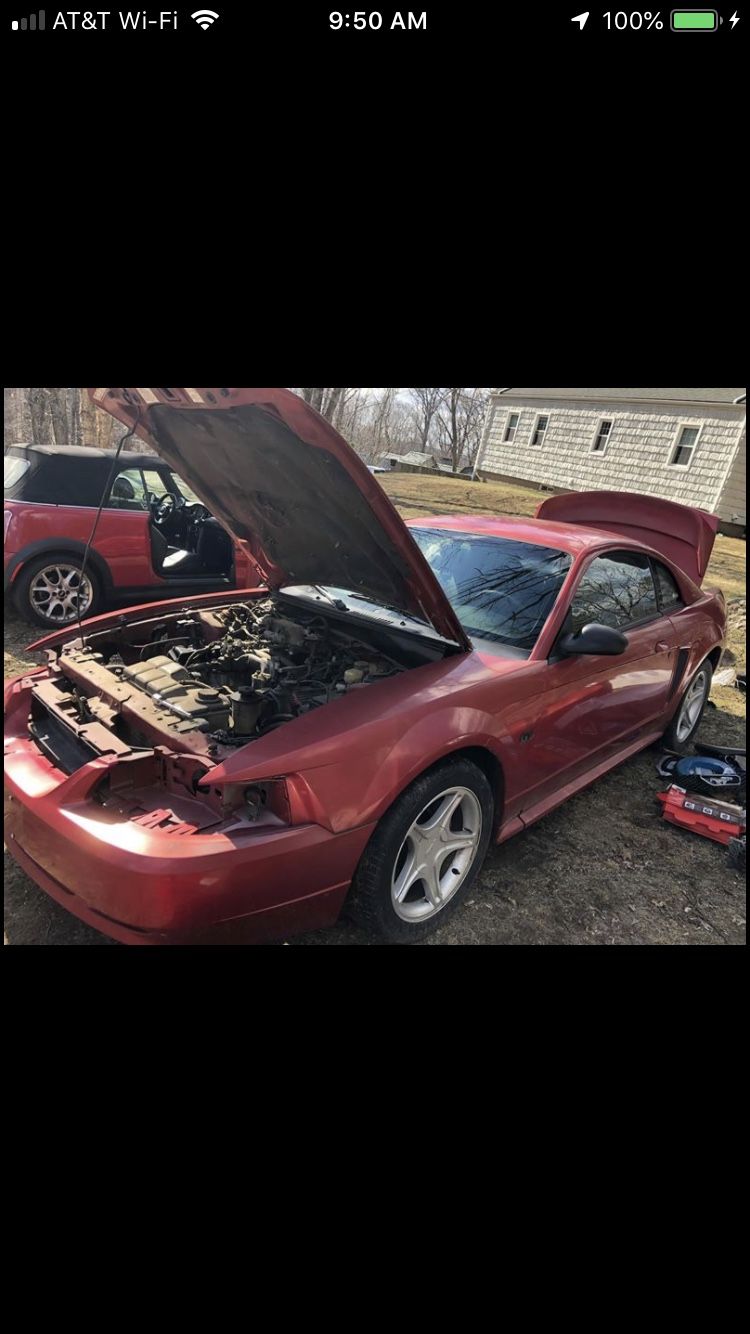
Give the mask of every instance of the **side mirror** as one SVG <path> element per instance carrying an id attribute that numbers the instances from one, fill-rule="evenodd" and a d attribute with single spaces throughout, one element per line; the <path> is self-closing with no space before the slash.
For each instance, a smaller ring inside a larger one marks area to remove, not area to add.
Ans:
<path id="1" fill-rule="evenodd" d="M 577 634 L 568 634 L 559 642 L 559 651 L 565 657 L 584 655 L 609 656 L 619 656 L 626 652 L 629 646 L 629 642 L 626 636 L 616 629 L 595 623 L 583 627 Z"/>

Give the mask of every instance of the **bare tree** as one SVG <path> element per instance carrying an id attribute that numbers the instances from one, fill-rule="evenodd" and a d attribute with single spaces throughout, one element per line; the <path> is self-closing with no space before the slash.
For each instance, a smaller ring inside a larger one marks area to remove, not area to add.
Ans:
<path id="1" fill-rule="evenodd" d="M 481 445 L 482 431 L 487 406 L 487 390 L 482 388 L 449 388 L 444 391 L 444 399 L 438 419 L 438 435 L 449 452 L 454 473 L 458 473 L 465 458 L 470 466 L 474 465 Z"/>
<path id="2" fill-rule="evenodd" d="M 348 391 L 342 388 L 303 388 L 301 391 L 303 399 L 329 420 L 333 421 L 343 397 Z"/>
<path id="3" fill-rule="evenodd" d="M 432 433 L 434 423 L 443 404 L 446 393 L 453 392 L 442 388 L 410 388 L 408 392 L 414 404 L 419 444 L 422 451 L 426 451 L 428 447 Z"/>
<path id="4" fill-rule="evenodd" d="M 4 390 L 4 445 L 8 445 L 24 443 L 30 441 L 32 437 L 32 430 L 29 397 L 29 388 L 7 387 Z"/>
<path id="5" fill-rule="evenodd" d="M 77 387 L 47 388 L 14 388 L 4 390 L 5 418 L 4 440 L 6 444 L 30 442 L 38 445 L 49 446 L 81 445 L 112 450 L 126 431 L 126 427 L 111 416 L 95 407 L 84 388 Z M 130 449 L 152 452 L 141 440 L 133 440 Z"/>
<path id="6" fill-rule="evenodd" d="M 32 441 L 36 445 L 47 446 L 54 443 L 52 429 L 52 425 L 47 396 L 45 388 L 32 388 L 28 390 Z"/>
<path id="7" fill-rule="evenodd" d="M 48 409 L 51 422 L 55 445 L 60 448 L 69 446 L 69 418 L 68 390 L 64 388 L 47 388 L 40 391 L 47 396 Z"/>

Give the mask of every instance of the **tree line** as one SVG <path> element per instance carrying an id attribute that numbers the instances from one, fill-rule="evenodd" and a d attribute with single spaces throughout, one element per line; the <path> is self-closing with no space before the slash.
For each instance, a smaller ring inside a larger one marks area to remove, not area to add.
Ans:
<path id="1" fill-rule="evenodd" d="M 433 453 L 446 459 L 456 472 L 475 463 L 481 442 L 489 388 L 295 388 L 298 393 L 337 428 L 368 463 L 375 463 L 388 454 L 402 454 L 412 451 Z M 4 444 L 29 443 L 37 445 L 115 447 L 126 429 L 113 418 L 95 407 L 83 388 L 4 388 Z M 134 441 L 131 448 L 144 449 L 143 443 Z"/>
<path id="2" fill-rule="evenodd" d="M 432 453 L 446 458 L 456 472 L 467 466 L 474 466 L 480 449 L 490 390 L 486 388 L 302 388 L 295 391 L 331 421 L 370 464 L 387 454 L 401 454 L 412 451 Z"/>
<path id="3" fill-rule="evenodd" d="M 32 443 L 41 446 L 86 446 L 107 449 L 114 448 L 127 428 L 94 405 L 83 388 L 4 388 L 4 444 Z M 142 448 L 140 441 L 135 447 Z"/>

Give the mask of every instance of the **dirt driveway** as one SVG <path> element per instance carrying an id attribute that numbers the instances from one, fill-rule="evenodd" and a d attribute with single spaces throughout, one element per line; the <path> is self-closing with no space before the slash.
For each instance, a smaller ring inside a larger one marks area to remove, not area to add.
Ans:
<path id="1" fill-rule="evenodd" d="M 743 878 L 728 868 L 724 849 L 664 824 L 654 798 L 660 783 L 655 771 L 657 753 L 651 750 L 622 767 L 503 848 L 492 851 L 472 898 L 458 916 L 427 943 L 432 945 L 591 944 L 744 944 L 746 931 L 745 886 Z M 7 944 L 106 945 L 112 943 L 66 914 L 21 873 L 5 853 L 5 931 Z M 404 513 L 483 507 L 489 512 L 529 512 L 539 496 L 529 493 L 510 496 L 503 488 L 396 476 L 386 480 Z M 745 612 L 744 593 L 744 544 L 720 538 L 711 574 L 732 600 L 732 648 L 744 663 Z M 701 735 L 709 741 L 745 744 L 745 700 L 736 690 L 717 689 Z M 31 662 L 23 647 L 34 635 L 27 625 L 5 614 L 5 675 L 13 675 Z M 367 937 L 346 923 L 329 931 L 310 934 L 291 942 L 302 946 L 369 944 Z M 424 494 L 424 483 L 440 492 Z"/>

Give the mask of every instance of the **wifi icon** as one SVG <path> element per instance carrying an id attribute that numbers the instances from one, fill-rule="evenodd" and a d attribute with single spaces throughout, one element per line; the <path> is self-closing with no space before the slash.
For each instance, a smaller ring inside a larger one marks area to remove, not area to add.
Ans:
<path id="1" fill-rule="evenodd" d="M 201 9 L 191 14 L 191 18 L 204 30 L 208 28 L 219 18 L 219 14 L 208 9 Z"/>

